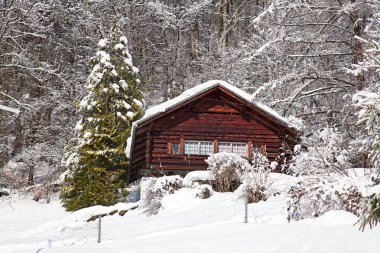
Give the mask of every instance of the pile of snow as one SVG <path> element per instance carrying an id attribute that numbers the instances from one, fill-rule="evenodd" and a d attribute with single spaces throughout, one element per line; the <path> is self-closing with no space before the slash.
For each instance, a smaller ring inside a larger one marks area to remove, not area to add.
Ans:
<path id="1" fill-rule="evenodd" d="M 321 216 L 315 219 L 309 219 L 301 220 L 300 223 L 311 224 L 316 224 L 332 226 L 337 225 L 351 225 L 355 224 L 358 220 L 358 217 L 351 213 L 345 211 L 339 210 L 332 210 L 325 213 Z"/>
<path id="2" fill-rule="evenodd" d="M 194 182 L 203 182 L 215 180 L 215 178 L 211 172 L 212 171 L 206 170 L 208 171 L 194 171 L 190 172 L 184 177 L 183 182 L 184 186 L 188 187 L 192 187 Z"/>
<path id="3" fill-rule="evenodd" d="M 367 191 L 367 196 L 370 196 L 374 194 L 378 196 L 379 198 L 380 196 L 380 184 L 369 188 Z"/>

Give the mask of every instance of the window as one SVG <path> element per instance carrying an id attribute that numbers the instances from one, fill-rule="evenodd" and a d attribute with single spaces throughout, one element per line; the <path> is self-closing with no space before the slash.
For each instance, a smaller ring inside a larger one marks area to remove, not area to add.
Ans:
<path id="1" fill-rule="evenodd" d="M 171 144 L 171 154 L 179 154 L 179 144 Z"/>
<path id="2" fill-rule="evenodd" d="M 185 141 L 185 149 L 184 147 L 185 154 L 202 155 L 208 155 L 213 154 L 213 142 L 211 141 Z"/>
<path id="3" fill-rule="evenodd" d="M 218 152 L 222 152 L 235 153 L 241 156 L 246 157 L 248 156 L 248 147 L 247 143 L 229 142 L 219 142 L 218 147 Z"/>

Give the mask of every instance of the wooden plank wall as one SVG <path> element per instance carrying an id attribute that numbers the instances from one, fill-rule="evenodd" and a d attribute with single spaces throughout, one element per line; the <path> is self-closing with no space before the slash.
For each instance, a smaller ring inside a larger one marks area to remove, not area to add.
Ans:
<path id="1" fill-rule="evenodd" d="M 259 147 L 265 146 L 269 160 L 273 161 L 279 158 L 280 153 L 282 153 L 281 144 L 284 139 L 283 129 L 278 128 L 278 126 L 269 124 L 267 119 L 258 117 L 254 112 L 249 113 L 249 109 L 234 105 L 229 105 L 224 101 L 218 101 L 214 98 L 211 103 L 207 100 L 200 100 L 168 114 L 143 127 L 138 129 L 133 150 L 133 158 L 130 177 L 132 179 L 137 178 L 139 173 L 144 169 L 149 170 L 153 168 L 166 174 L 184 174 L 189 171 L 198 170 L 206 170 L 207 166 L 205 160 L 208 156 L 198 155 L 187 155 L 183 154 L 183 142 L 186 140 L 194 140 L 240 142 L 251 143 L 253 147 Z M 173 144 L 180 144 L 180 154 L 172 154 L 168 148 Z"/>

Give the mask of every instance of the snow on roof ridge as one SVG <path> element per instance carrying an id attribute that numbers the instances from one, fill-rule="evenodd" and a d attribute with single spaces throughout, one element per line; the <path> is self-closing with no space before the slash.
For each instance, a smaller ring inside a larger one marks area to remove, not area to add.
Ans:
<path id="1" fill-rule="evenodd" d="M 150 118 L 168 110 L 176 105 L 210 89 L 219 86 L 224 88 L 235 94 L 250 103 L 253 104 L 260 109 L 265 112 L 276 118 L 289 127 L 297 129 L 297 127 L 292 124 L 285 118 L 281 116 L 275 111 L 269 107 L 258 101 L 254 100 L 253 96 L 246 92 L 222 80 L 211 80 L 193 87 L 185 91 L 178 96 L 174 98 L 147 109 L 143 117 L 140 119 L 134 122 L 134 124 L 138 124 L 145 121 Z"/>

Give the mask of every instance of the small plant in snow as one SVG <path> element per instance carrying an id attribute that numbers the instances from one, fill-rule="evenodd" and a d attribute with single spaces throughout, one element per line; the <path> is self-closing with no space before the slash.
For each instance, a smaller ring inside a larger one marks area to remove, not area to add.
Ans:
<path id="1" fill-rule="evenodd" d="M 199 185 L 197 188 L 197 190 L 196 197 L 202 199 L 206 199 L 212 196 L 213 195 L 213 191 L 211 186 L 210 185 L 202 184 L 204 185 Z"/>
<path id="2" fill-rule="evenodd" d="M 149 215 L 156 215 L 161 207 L 161 200 L 163 196 L 163 193 L 161 189 L 156 187 L 157 181 L 157 179 L 153 178 L 149 180 L 150 181 L 146 184 L 146 188 L 144 194 L 141 199 L 141 202 L 140 207 L 142 208 L 146 208 Z"/>
<path id="3" fill-rule="evenodd" d="M 164 176 L 159 178 L 144 178 L 142 182 L 142 194 L 140 208 L 146 208 L 148 215 L 156 215 L 161 207 L 161 201 L 163 197 L 170 194 L 174 194 L 175 190 L 182 188 L 183 184 L 183 179 L 179 176 Z"/>

